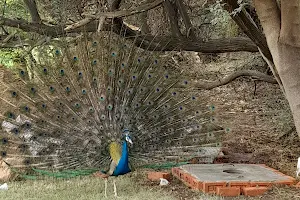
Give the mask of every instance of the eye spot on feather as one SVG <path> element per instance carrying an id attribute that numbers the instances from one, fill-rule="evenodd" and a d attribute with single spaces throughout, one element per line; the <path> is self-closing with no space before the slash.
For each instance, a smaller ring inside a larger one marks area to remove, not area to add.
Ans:
<path id="1" fill-rule="evenodd" d="M 15 128 L 11 131 L 16 135 L 20 134 L 19 133 L 19 129 L 18 128 Z"/>
<path id="2" fill-rule="evenodd" d="M 26 165 L 30 165 L 31 164 L 30 160 L 26 159 L 25 161 L 24 159 L 24 164 Z"/>
<path id="3" fill-rule="evenodd" d="M 83 95 L 86 95 L 87 93 L 85 89 L 83 89 L 82 92 Z"/>
<path id="4" fill-rule="evenodd" d="M 75 108 L 77 109 L 81 107 L 80 103 L 75 103 Z"/>
<path id="5" fill-rule="evenodd" d="M 42 106 L 43 110 L 44 109 L 47 107 L 45 103 L 43 103 Z"/>
<path id="6" fill-rule="evenodd" d="M 24 70 L 20 70 L 19 74 L 21 77 L 25 76 L 25 71 Z"/>
<path id="7" fill-rule="evenodd" d="M 65 75 L 65 73 L 64 69 L 60 69 L 60 75 L 63 76 Z"/>
<path id="8" fill-rule="evenodd" d="M 97 41 L 94 41 L 92 44 L 94 47 L 97 46 Z"/>
<path id="9" fill-rule="evenodd" d="M 27 106 L 24 106 L 23 108 L 25 112 L 29 112 L 30 110 L 31 109 Z"/>
<path id="10" fill-rule="evenodd" d="M 164 79 L 168 79 L 169 77 L 169 75 L 167 73 L 164 77 L 166 78 Z"/>
<path id="11" fill-rule="evenodd" d="M 89 113 L 93 113 L 94 112 L 94 108 L 93 107 L 89 107 Z"/>
<path id="12" fill-rule="evenodd" d="M 117 55 L 115 54 L 117 53 L 113 52 L 110 54 L 114 57 Z"/>
<path id="13" fill-rule="evenodd" d="M 139 57 L 137 60 L 138 63 L 141 63 L 141 59 Z"/>
<path id="14" fill-rule="evenodd" d="M 55 90 L 53 86 L 50 86 L 49 89 L 50 92 L 54 92 Z"/>
<path id="15" fill-rule="evenodd" d="M 31 128 L 31 125 L 28 121 L 27 123 L 26 121 L 25 126 L 27 129 Z"/>
<path id="16" fill-rule="evenodd" d="M 3 145 L 4 143 L 4 145 L 8 143 L 8 139 L 6 138 L 2 138 L 1 141 Z"/>
<path id="17" fill-rule="evenodd" d="M 99 99 L 100 101 L 104 101 L 105 99 L 102 95 Z"/>
<path id="18" fill-rule="evenodd" d="M 179 110 L 181 110 L 182 112 L 183 108 L 182 105 L 181 107 L 180 105 Z"/>
<path id="19" fill-rule="evenodd" d="M 183 83 L 186 85 L 188 84 L 188 81 L 186 80 L 185 79 Z"/>
<path id="20" fill-rule="evenodd" d="M 55 50 L 55 55 L 60 55 L 61 54 L 60 50 L 56 49 L 58 50 Z"/>
<path id="21" fill-rule="evenodd" d="M 78 61 L 78 57 L 74 56 L 73 59 L 73 61 L 76 61 L 74 62 Z"/>
<path id="22" fill-rule="evenodd" d="M 17 92 L 13 91 L 11 93 L 12 98 L 13 97 L 17 97 Z"/>
<path id="23" fill-rule="evenodd" d="M 128 89 L 127 93 L 130 94 L 134 93 L 133 92 L 133 90 L 132 89 Z"/>
<path id="24" fill-rule="evenodd" d="M 215 117 L 212 116 L 210 119 L 211 122 L 215 122 L 216 121 Z"/>
<path id="25" fill-rule="evenodd" d="M 169 117 L 167 118 L 169 122 L 172 122 L 173 121 L 173 117 Z"/>
<path id="26" fill-rule="evenodd" d="M 92 65 L 96 65 L 97 64 L 97 60 L 93 60 L 92 63 Z"/>
<path id="27" fill-rule="evenodd" d="M 66 91 L 68 94 L 71 90 L 70 87 L 66 87 Z"/>
<path id="28" fill-rule="evenodd" d="M 9 112 L 8 111 L 7 116 L 8 118 L 13 119 L 15 118 L 15 115 L 13 113 Z"/>
<path id="29" fill-rule="evenodd" d="M 176 92 L 172 92 L 172 95 L 175 96 L 178 94 Z"/>
<path id="30" fill-rule="evenodd" d="M 36 89 L 33 87 L 30 88 L 31 93 L 34 93 L 32 94 L 36 93 Z"/>
<path id="31" fill-rule="evenodd" d="M 155 59 L 154 62 L 154 64 L 158 64 L 158 60 Z"/>
<path id="32" fill-rule="evenodd" d="M 44 68 L 43 71 L 44 74 L 47 74 L 48 72 L 47 68 Z"/>
<path id="33" fill-rule="evenodd" d="M 83 73 L 81 72 L 78 73 L 78 78 L 82 78 L 83 77 Z"/>
<path id="34" fill-rule="evenodd" d="M 7 155 L 8 154 L 4 151 L 1 151 L 1 157 L 6 157 Z"/>
<path id="35" fill-rule="evenodd" d="M 61 116 L 59 115 L 56 116 L 57 119 L 61 119 Z"/>
<path id="36" fill-rule="evenodd" d="M 173 131 L 174 133 L 174 129 L 172 128 L 168 128 L 168 132 L 172 133 Z"/>
<path id="37" fill-rule="evenodd" d="M 113 106 L 110 104 L 107 106 L 108 110 L 112 110 Z"/>
<path id="38" fill-rule="evenodd" d="M 191 97 L 192 100 L 196 100 L 196 97 L 194 96 Z"/>

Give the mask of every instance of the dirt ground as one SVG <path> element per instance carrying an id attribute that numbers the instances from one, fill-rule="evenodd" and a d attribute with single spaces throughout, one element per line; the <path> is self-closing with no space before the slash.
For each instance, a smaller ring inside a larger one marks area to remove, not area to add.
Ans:
<path id="1" fill-rule="evenodd" d="M 201 91 L 205 99 L 207 97 L 212 101 L 207 103 L 215 105 L 217 123 L 231 130 L 224 136 L 222 145 L 225 156 L 224 162 L 237 163 L 256 163 L 265 164 L 290 176 L 295 177 L 296 171 L 297 160 L 300 155 L 300 141 L 296 133 L 288 103 L 285 98 L 278 85 L 263 82 L 247 77 L 241 77 L 227 85 L 216 88 L 209 91 Z M 187 73 L 192 75 L 199 79 L 214 80 L 221 78 L 231 73 L 236 70 L 245 69 L 254 69 L 263 72 L 267 69 L 259 54 L 243 53 L 229 53 L 231 54 L 211 55 L 200 55 L 200 57 L 194 54 L 184 55 L 185 58 L 191 58 L 184 61 L 188 67 Z M 266 195 L 251 199 L 300 199 L 300 190 L 295 188 L 281 187 L 270 190 Z M 199 193 L 188 190 L 186 186 L 175 180 L 168 189 L 174 191 L 182 199 L 199 199 Z M 241 197 L 237 199 L 245 199 Z M 202 198 L 207 200 L 207 197 Z M 148 182 L 146 184 L 153 184 Z"/>
<path id="2" fill-rule="evenodd" d="M 247 77 L 242 77 L 226 85 L 207 91 L 202 91 L 204 98 L 208 97 L 211 102 L 207 102 L 216 106 L 216 120 L 218 124 L 230 130 L 223 139 L 223 147 L 226 158 L 226 162 L 243 163 L 260 163 L 265 164 L 282 172 L 294 177 L 296 170 L 297 159 L 300 155 L 300 141 L 295 130 L 292 117 L 288 103 L 278 85 L 260 81 Z M 200 59 L 190 59 L 193 65 L 190 69 L 191 74 L 196 74 L 195 78 L 201 79 L 216 80 L 225 76 L 237 70 L 245 69 L 252 70 L 254 69 L 262 72 L 267 69 L 259 54 L 243 53 L 232 53 L 228 54 L 223 54 L 212 57 L 207 57 L 211 60 L 205 62 L 204 58 L 200 56 Z"/>

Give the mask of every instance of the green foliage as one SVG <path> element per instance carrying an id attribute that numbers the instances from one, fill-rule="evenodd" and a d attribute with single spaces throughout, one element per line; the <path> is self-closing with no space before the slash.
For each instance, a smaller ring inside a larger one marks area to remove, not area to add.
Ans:
<path id="1" fill-rule="evenodd" d="M 30 16 L 22 0 L 0 0 L 1 11 L 1 15 L 8 18 L 22 18 L 27 20 L 31 17 Z"/>
<path id="2" fill-rule="evenodd" d="M 14 68 L 15 64 L 21 62 L 21 54 L 22 50 L 18 49 L 1 49 L 0 52 L 0 64 L 3 65 L 8 68 Z"/>
<path id="3" fill-rule="evenodd" d="M 215 4 L 211 5 L 208 9 L 213 15 L 213 20 L 212 18 L 211 23 L 214 27 L 216 34 L 217 32 L 218 37 L 234 37 L 238 36 L 239 32 L 239 29 L 235 22 L 232 20 L 229 14 L 223 7 L 224 5 L 221 0 L 217 0 Z"/>

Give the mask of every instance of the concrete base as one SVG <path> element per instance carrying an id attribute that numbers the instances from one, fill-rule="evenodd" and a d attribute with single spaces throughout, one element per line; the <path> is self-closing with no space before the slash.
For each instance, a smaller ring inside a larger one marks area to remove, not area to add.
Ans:
<path id="1" fill-rule="evenodd" d="M 265 167 L 260 165 L 242 164 L 189 164 L 191 165 L 186 165 L 179 167 L 183 170 L 194 176 L 196 178 L 202 181 L 208 182 L 223 181 L 227 182 L 228 181 L 239 181 L 246 182 L 244 181 L 258 182 L 262 182 L 262 181 L 266 182 L 282 181 L 286 180 L 286 177 L 279 174 Z"/>
<path id="2" fill-rule="evenodd" d="M 249 164 L 190 164 L 179 167 L 172 168 L 172 174 L 176 177 L 181 180 L 187 185 L 193 189 L 202 191 L 206 193 L 210 193 L 217 194 L 223 196 L 238 196 L 242 194 L 248 196 L 255 196 L 262 195 L 266 191 L 273 185 L 294 185 L 296 180 L 292 177 L 286 175 L 274 169 L 270 168 L 265 165 Z"/>

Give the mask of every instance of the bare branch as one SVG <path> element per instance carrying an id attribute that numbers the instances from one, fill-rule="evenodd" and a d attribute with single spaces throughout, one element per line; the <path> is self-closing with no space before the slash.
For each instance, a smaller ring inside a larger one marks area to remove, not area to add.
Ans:
<path id="1" fill-rule="evenodd" d="M 41 19 L 37 9 L 37 6 L 35 0 L 24 0 L 24 2 L 28 8 L 29 12 L 31 16 L 32 22 L 40 23 L 41 21 Z"/>
<path id="2" fill-rule="evenodd" d="M 185 6 L 182 1 L 183 0 L 175 0 L 177 7 L 182 18 L 186 28 L 186 33 L 187 31 L 186 36 L 189 38 L 190 37 L 195 40 L 197 38 L 192 25 L 190 19 L 188 15 L 187 10 Z"/>
<path id="3" fill-rule="evenodd" d="M 97 19 L 104 16 L 104 17 L 113 19 L 114 18 L 119 18 L 133 15 L 147 11 L 156 7 L 162 4 L 165 0 L 156 0 L 156 1 L 144 4 L 140 6 L 129 10 L 125 10 L 115 11 L 109 12 L 99 13 L 95 15 L 90 15 L 86 14 L 85 16 L 91 17 L 92 18 Z"/>
<path id="4" fill-rule="evenodd" d="M 182 36 L 178 23 L 178 18 L 177 7 L 174 3 L 173 5 L 169 0 L 167 0 L 163 3 L 163 7 L 168 19 L 170 24 L 171 30 L 172 35 L 176 37 L 180 37 Z"/>
<path id="5" fill-rule="evenodd" d="M 243 76 L 249 76 L 262 81 L 274 84 L 277 84 L 277 81 L 273 77 L 257 71 L 251 70 L 240 70 L 242 71 L 237 71 L 219 80 L 211 81 L 206 81 L 200 80 L 194 81 L 193 85 L 196 87 L 196 88 L 209 90 L 220 86 L 225 85 L 231 82 L 237 78 Z"/>
<path id="6" fill-rule="evenodd" d="M 263 34 L 258 28 L 251 17 L 250 16 L 245 9 L 243 9 L 239 12 L 235 13 L 235 15 L 230 14 L 232 18 L 237 24 L 244 32 L 261 50 L 265 57 L 272 61 L 272 56 L 268 47 L 266 39 Z M 225 3 L 226 1 L 225 8 L 231 14 L 234 10 L 239 8 L 239 4 L 238 6 L 237 0 L 224 0 Z"/>
<path id="7" fill-rule="evenodd" d="M 116 34 L 120 34 L 120 29 L 126 30 L 125 37 L 133 39 L 135 38 L 135 44 L 144 48 L 155 51 L 165 50 L 164 51 L 182 50 L 199 52 L 206 53 L 212 53 L 235 52 L 241 51 L 256 52 L 258 51 L 257 46 L 248 38 L 243 38 L 239 37 L 235 38 L 229 38 L 213 39 L 206 42 L 195 40 L 190 40 L 183 38 L 179 38 L 167 36 L 163 36 L 159 37 L 146 35 L 141 35 L 140 32 L 133 30 L 125 24 L 124 25 L 122 19 L 114 19 L 115 24 L 113 25 L 113 30 Z M 87 24 L 84 28 L 80 27 L 69 31 L 64 31 L 65 27 L 60 25 L 55 26 L 51 26 L 43 24 L 33 23 L 28 22 L 22 19 L 14 20 L 2 17 L 0 17 L 0 25 L 18 28 L 26 32 L 34 32 L 43 35 L 54 37 L 61 37 L 65 36 L 69 33 L 79 33 L 83 31 L 92 32 L 96 32 L 98 28 L 99 23 L 100 22 L 96 20 Z M 102 29 L 102 31 L 109 31 L 112 29 L 112 25 L 110 23 L 109 25 L 105 24 Z"/>
<path id="8" fill-rule="evenodd" d="M 136 8 L 129 10 L 114 11 L 110 12 L 100 13 L 96 15 L 90 15 L 86 14 L 84 19 L 77 22 L 73 24 L 66 27 L 65 29 L 66 31 L 78 28 L 87 24 L 92 21 L 96 19 L 99 19 L 104 17 L 113 19 L 114 18 L 119 18 L 127 16 L 130 16 L 138 13 L 142 13 L 146 11 L 154 8 L 162 4 L 165 0 L 156 0 L 156 1 L 146 4 L 144 4 Z M 118 5 L 118 1 L 117 3 L 113 3 L 113 5 L 114 7 Z"/>

